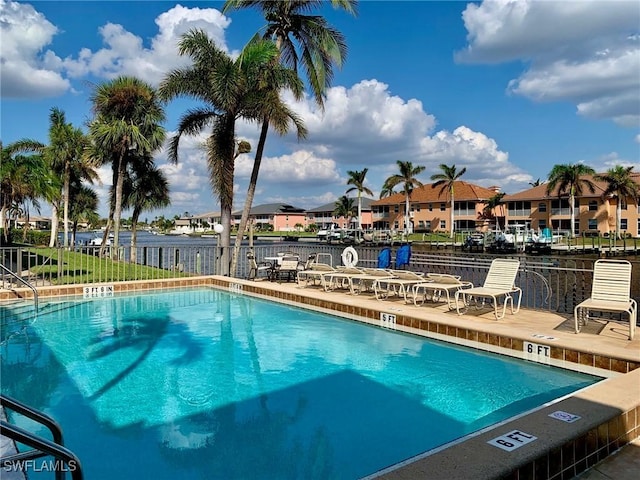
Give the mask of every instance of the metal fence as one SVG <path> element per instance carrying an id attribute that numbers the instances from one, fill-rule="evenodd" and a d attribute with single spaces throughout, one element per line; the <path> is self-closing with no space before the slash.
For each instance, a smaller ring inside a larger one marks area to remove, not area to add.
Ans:
<path id="1" fill-rule="evenodd" d="M 70 251 L 59 248 L 1 248 L 2 264 L 37 287 L 48 285 L 63 285 L 120 281 L 149 280 L 216 274 L 216 264 L 222 250 L 216 246 L 163 246 L 119 247 L 117 261 L 98 256 L 99 248 L 85 247 Z M 570 314 L 575 306 L 590 295 L 593 265 L 597 257 L 511 255 L 522 263 L 516 283 L 523 289 L 522 307 Z M 482 285 L 494 255 L 459 252 L 435 252 L 417 247 L 413 248 L 409 269 L 416 271 L 454 274 L 477 285 Z M 274 242 L 251 247 L 257 261 L 285 253 L 294 253 L 304 263 L 310 255 L 320 255 L 323 261 L 340 266 L 344 246 L 312 243 L 287 243 Z M 381 247 L 356 247 L 360 266 L 375 267 Z M 249 246 L 241 246 L 236 278 L 249 278 L 250 264 L 247 260 Z M 632 297 L 640 302 L 640 261 L 632 258 L 633 274 Z M 19 286 L 11 276 L 4 275 L 0 287 L 15 288 Z M 392 250 L 392 262 L 395 262 L 395 246 Z"/>

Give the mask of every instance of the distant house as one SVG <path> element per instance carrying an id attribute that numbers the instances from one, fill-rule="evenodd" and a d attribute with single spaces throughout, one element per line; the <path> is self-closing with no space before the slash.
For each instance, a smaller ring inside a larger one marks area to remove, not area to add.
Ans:
<path id="1" fill-rule="evenodd" d="M 450 217 L 450 201 L 447 190 L 441 193 L 441 187 L 435 187 L 431 184 L 427 184 L 415 189 L 410 194 L 408 231 L 425 232 L 439 231 L 444 232 L 451 232 Z M 482 218 L 482 213 L 488 199 L 500 192 L 498 187 L 486 188 L 463 181 L 454 181 L 455 200 L 454 211 L 455 231 L 465 230 L 470 231 L 480 228 L 487 228 L 486 222 Z M 375 229 L 386 229 L 403 230 L 405 220 L 405 193 L 397 193 L 372 203 L 373 224 Z"/>
<path id="2" fill-rule="evenodd" d="M 27 218 L 18 218 L 16 221 L 16 226 L 21 228 L 28 222 L 30 228 L 38 230 L 51 230 L 51 219 L 46 217 L 38 216 L 30 216 Z"/>
<path id="3" fill-rule="evenodd" d="M 265 204 L 252 207 L 249 214 L 250 221 L 256 230 L 290 231 L 295 231 L 298 224 L 305 226 L 305 210 L 288 204 L 276 203 Z M 231 213 L 234 224 L 238 225 L 241 219 L 242 210 Z"/>
<path id="4" fill-rule="evenodd" d="M 344 217 L 336 217 L 333 213 L 336 207 L 336 202 L 329 203 L 306 211 L 306 225 L 316 224 L 319 229 L 328 228 L 332 223 L 336 223 L 341 228 L 357 228 L 358 224 L 357 209 L 357 198 L 353 198 L 356 215 L 348 219 Z M 361 197 L 362 229 L 369 229 L 373 227 L 372 208 L 373 199 Z"/>
<path id="5" fill-rule="evenodd" d="M 203 233 L 207 231 L 212 231 L 214 224 L 221 222 L 221 216 L 220 212 L 211 212 L 185 217 L 181 217 L 175 220 L 175 226 L 170 232 L 170 234 L 178 235 L 179 234 L 188 234 Z"/>

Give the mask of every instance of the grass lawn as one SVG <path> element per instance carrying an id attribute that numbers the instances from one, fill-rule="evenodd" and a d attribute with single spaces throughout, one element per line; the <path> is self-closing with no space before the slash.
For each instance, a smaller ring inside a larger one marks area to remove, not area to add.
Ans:
<path id="1" fill-rule="evenodd" d="M 33 247 L 22 250 L 22 266 L 23 270 L 29 269 L 32 274 L 54 285 L 61 285 L 87 283 L 160 279 L 181 277 L 189 275 L 177 271 L 167 270 L 121 261 L 117 261 L 84 253 L 60 249 L 43 247 L 37 248 Z"/>

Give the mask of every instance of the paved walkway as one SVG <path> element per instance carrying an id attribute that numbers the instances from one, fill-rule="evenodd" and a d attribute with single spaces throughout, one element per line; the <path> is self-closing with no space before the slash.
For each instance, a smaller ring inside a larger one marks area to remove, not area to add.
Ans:
<path id="1" fill-rule="evenodd" d="M 627 445 L 619 452 L 607 458 L 592 468 L 579 475 L 574 479 L 587 480 L 636 480 L 640 474 L 640 438 Z"/>

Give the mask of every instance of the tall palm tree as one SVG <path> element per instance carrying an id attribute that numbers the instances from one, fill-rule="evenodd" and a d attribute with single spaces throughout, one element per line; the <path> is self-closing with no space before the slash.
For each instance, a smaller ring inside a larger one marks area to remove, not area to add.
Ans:
<path id="1" fill-rule="evenodd" d="M 450 200 L 450 227 L 451 225 L 450 237 L 453 238 L 455 233 L 455 215 L 454 211 L 455 207 L 455 198 L 454 187 L 455 183 L 466 171 L 466 167 L 464 167 L 458 172 L 455 165 L 449 166 L 440 163 L 439 168 L 442 171 L 431 176 L 431 180 L 436 182 L 432 185 L 436 187 L 440 186 L 439 196 L 446 190 L 448 193 Z"/>
<path id="2" fill-rule="evenodd" d="M 66 122 L 65 113 L 54 106 L 50 112 L 49 143 L 45 155 L 54 171 L 62 178 L 62 190 L 59 203 L 57 200 L 53 202 L 51 238 L 49 247 L 52 247 L 57 238 L 58 214 L 58 204 L 62 202 L 63 212 L 64 235 L 63 244 L 65 248 L 69 248 L 69 191 L 73 176 L 79 177 L 79 181 L 85 179 L 91 182 L 97 178 L 97 173 L 87 161 L 84 151 L 89 145 L 89 140 L 80 129 L 74 128 L 72 124 Z"/>
<path id="3" fill-rule="evenodd" d="M 155 166 L 152 158 L 148 158 L 143 161 L 137 162 L 132 165 L 132 169 L 125 182 L 124 195 L 124 207 L 132 209 L 131 226 L 131 244 L 130 261 L 134 264 L 137 260 L 137 226 L 139 221 L 140 215 L 143 211 L 149 211 L 169 206 L 171 202 L 169 192 L 169 185 L 165 174 Z"/>
<path id="4" fill-rule="evenodd" d="M 396 162 L 399 169 L 400 173 L 391 176 L 386 179 L 383 185 L 383 191 L 392 191 L 397 185 L 402 185 L 402 189 L 405 195 L 404 230 L 405 234 L 411 233 L 412 229 L 410 225 L 409 209 L 410 205 L 410 196 L 414 189 L 414 188 L 424 186 L 416 177 L 425 170 L 425 166 L 413 166 L 412 162 L 397 160 Z"/>
<path id="5" fill-rule="evenodd" d="M 201 30 L 192 30 L 183 35 L 179 43 L 179 54 L 190 56 L 193 62 L 188 68 L 174 70 L 161 82 L 160 93 L 163 99 L 170 100 L 179 96 L 192 96 L 206 103 L 200 108 L 188 110 L 180 119 L 176 134 L 170 142 L 169 159 L 177 162 L 179 141 L 182 136 L 199 134 L 207 126 L 211 126 L 211 133 L 205 142 L 211 183 L 214 192 L 218 195 L 221 211 L 221 220 L 224 230 L 220 243 L 222 250 L 222 274 L 228 275 L 231 217 L 233 197 L 234 161 L 241 148 L 247 149 L 248 145 L 238 144 L 235 135 L 235 121 L 241 117 L 251 120 L 263 119 L 265 102 L 271 102 L 272 108 L 277 109 L 281 126 L 284 117 L 300 119 L 281 102 L 276 102 L 271 88 L 273 77 L 263 72 L 277 57 L 277 50 L 272 42 L 256 41 L 250 42 L 235 61 Z M 284 86 L 288 83 L 276 74 Z M 287 72 L 279 72 L 286 78 Z"/>
<path id="6" fill-rule="evenodd" d="M 640 194 L 640 186 L 634 178 L 633 166 L 625 167 L 618 165 L 608 170 L 605 174 L 596 175 L 594 178 L 607 184 L 602 196 L 606 198 L 613 195 L 617 198 L 616 213 L 616 232 L 617 238 L 621 238 L 621 227 L 622 202 L 631 197 L 637 205 Z"/>
<path id="7" fill-rule="evenodd" d="M 351 219 L 354 215 L 356 211 L 353 200 L 345 195 L 342 196 L 336 201 L 335 206 L 333 213 L 335 217 L 343 217 L 347 219 L 347 225 L 349 225 Z"/>
<path id="8" fill-rule="evenodd" d="M 346 185 L 354 185 L 351 188 L 347 189 L 345 193 L 349 193 L 355 190 L 357 191 L 358 209 L 357 213 L 358 215 L 358 228 L 362 230 L 362 214 L 361 199 L 362 193 L 369 195 L 373 195 L 373 192 L 369 188 L 364 185 L 366 175 L 368 171 L 368 168 L 365 168 L 361 171 L 347 171 L 349 178 Z"/>
<path id="9" fill-rule="evenodd" d="M 97 86 L 91 96 L 92 107 L 95 116 L 90 125 L 90 133 L 93 147 L 103 161 L 107 161 L 112 164 L 114 183 L 114 202 L 110 206 L 109 220 L 113 222 L 114 236 L 114 245 L 118 247 L 119 239 L 120 222 L 123 206 L 123 186 L 128 164 L 135 159 L 151 155 L 162 147 L 166 134 L 161 124 L 165 119 L 164 111 L 154 87 L 134 77 L 122 76 Z M 109 221 L 104 234 L 101 250 L 101 255 L 106 247 L 109 231 Z M 118 248 L 113 248 L 112 255 L 117 256 Z"/>
<path id="10" fill-rule="evenodd" d="M 264 39 L 274 40 L 279 53 L 274 62 L 278 62 L 298 73 L 298 64 L 302 66 L 318 106 L 324 107 L 324 97 L 326 90 L 331 84 L 334 66 L 341 67 L 346 58 L 347 50 L 344 36 L 330 25 L 322 16 L 309 14 L 323 6 L 322 0 L 283 0 L 279 1 L 261 0 L 226 0 L 222 10 L 224 14 L 234 9 L 255 8 L 262 13 L 267 22 L 262 35 Z M 256 151 L 253 168 L 234 252 L 234 266 L 242 236 L 245 230 L 255 191 L 262 157 L 272 114 L 268 111 L 263 111 L 261 132 Z M 357 0 L 330 0 L 333 8 L 340 8 L 352 14 L 356 14 Z M 298 138 L 306 136 L 306 132 L 302 135 L 298 127 Z"/>
<path id="11" fill-rule="evenodd" d="M 235 275 L 241 243 L 249 218 L 250 211 L 255 194 L 260 167 L 268 132 L 270 126 L 280 135 L 286 134 L 289 130 L 290 123 L 295 126 L 299 140 L 307 137 L 307 131 L 300 117 L 287 106 L 281 99 L 280 94 L 285 89 L 291 91 L 295 100 L 301 100 L 304 92 L 303 83 L 294 71 L 284 67 L 275 61 L 279 52 L 275 49 L 271 61 L 265 64 L 257 58 L 246 58 L 245 63 L 249 66 L 253 65 L 258 68 L 247 69 L 249 84 L 254 86 L 249 91 L 244 113 L 245 118 L 262 120 L 262 125 L 249 183 L 247 193 L 235 242 L 231 263 L 231 274 Z M 264 48 L 276 48 L 275 44 L 254 38 L 253 43 L 259 44 L 264 42 Z M 242 151 L 243 143 L 239 142 L 237 153 L 247 153 L 250 149 Z M 254 49 L 245 49 L 244 55 L 248 56 Z M 261 47 L 255 50 L 260 53 Z"/>
<path id="12" fill-rule="evenodd" d="M 563 194 L 569 193 L 570 215 L 570 237 L 573 238 L 575 234 L 575 202 L 576 196 L 582 195 L 583 190 L 583 186 L 587 187 L 591 193 L 595 193 L 595 186 L 593 182 L 584 176 L 591 175 L 595 175 L 594 169 L 584 164 L 579 163 L 577 164 L 558 164 L 554 166 L 548 176 L 548 182 L 546 192 L 549 196 L 558 186 L 558 195 L 559 199 Z"/>

